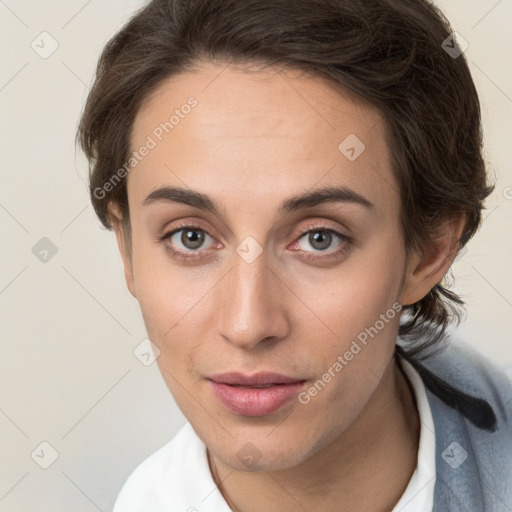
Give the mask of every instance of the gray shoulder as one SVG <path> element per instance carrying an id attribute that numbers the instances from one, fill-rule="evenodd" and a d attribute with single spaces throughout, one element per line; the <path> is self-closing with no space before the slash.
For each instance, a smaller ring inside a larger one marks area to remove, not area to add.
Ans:
<path id="1" fill-rule="evenodd" d="M 460 339 L 450 338 L 444 348 L 438 353 L 433 356 L 419 362 L 434 374 L 456 388 L 472 396 L 484 399 L 490 403 L 495 411 L 508 424 L 512 424 L 512 377 L 505 367 L 491 360 L 481 352 Z"/>

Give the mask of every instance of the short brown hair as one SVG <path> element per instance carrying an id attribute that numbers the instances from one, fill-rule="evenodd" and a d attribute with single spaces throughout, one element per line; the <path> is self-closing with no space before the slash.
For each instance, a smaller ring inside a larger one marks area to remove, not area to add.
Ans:
<path id="1" fill-rule="evenodd" d="M 153 0 L 135 14 L 107 44 L 99 59 L 95 81 L 88 97 L 76 136 L 90 163 L 90 192 L 92 204 L 101 222 L 110 230 L 109 205 L 116 204 L 130 224 L 125 178 L 101 197 L 94 191 L 102 188 L 126 162 L 130 152 L 130 136 L 135 117 L 142 103 L 166 78 L 190 70 L 203 61 L 217 61 L 236 64 L 258 63 L 302 70 L 326 78 L 361 97 L 382 112 L 387 125 L 394 172 L 399 183 L 401 199 L 401 223 L 407 251 L 426 248 L 444 220 L 455 214 L 465 214 L 466 220 L 458 248 L 463 247 L 479 228 L 484 201 L 494 188 L 488 184 L 482 152 L 482 135 L 479 99 L 464 55 L 446 51 L 447 47 L 458 48 L 448 21 L 435 6 L 423 0 Z M 460 320 L 460 307 L 464 302 L 439 282 L 418 302 L 405 308 L 410 317 L 400 325 L 399 335 L 409 340 L 408 352 L 412 355 L 436 344 L 452 319 Z"/>

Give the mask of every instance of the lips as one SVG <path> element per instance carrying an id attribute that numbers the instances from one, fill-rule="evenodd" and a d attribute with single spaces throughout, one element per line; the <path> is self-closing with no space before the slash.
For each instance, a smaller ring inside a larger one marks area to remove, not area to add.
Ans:
<path id="1" fill-rule="evenodd" d="M 231 373 L 225 373 L 212 376 L 210 380 L 218 383 L 242 386 L 263 386 L 294 383 L 301 382 L 301 379 L 294 378 L 275 373 L 263 372 L 252 375 L 247 375 L 240 373 L 235 372 Z"/>
<path id="2" fill-rule="evenodd" d="M 270 414 L 278 410 L 300 392 L 306 381 L 275 373 L 264 372 L 252 375 L 247 375 L 235 372 L 215 375 L 209 378 L 213 393 L 216 397 L 227 409 L 236 414 L 244 416 L 261 416 Z"/>

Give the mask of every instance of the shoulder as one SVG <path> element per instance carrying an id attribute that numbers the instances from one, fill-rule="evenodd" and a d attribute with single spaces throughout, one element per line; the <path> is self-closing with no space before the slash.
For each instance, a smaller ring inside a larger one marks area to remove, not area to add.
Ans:
<path id="1" fill-rule="evenodd" d="M 512 487 L 510 481 L 512 466 L 512 383 L 504 368 L 489 359 L 482 353 L 460 340 L 450 339 L 443 349 L 424 359 L 408 359 L 420 375 L 426 388 L 435 427 L 436 447 L 436 477 L 434 505 L 434 512 L 449 510 L 504 510 L 504 506 L 512 507 Z"/>
<path id="2" fill-rule="evenodd" d="M 186 423 L 171 440 L 142 461 L 130 474 L 119 493 L 114 506 L 113 512 L 141 512 L 149 509 L 153 512 L 159 512 L 168 509 L 170 497 L 175 505 L 180 500 L 180 493 L 186 492 L 182 485 L 184 473 L 186 473 L 187 468 L 200 466 L 203 446 L 189 423 Z"/>
<path id="3" fill-rule="evenodd" d="M 455 389 L 463 392 L 467 395 L 487 401 L 501 421 L 508 425 L 512 424 L 512 380 L 503 367 L 487 358 L 484 354 L 459 339 L 450 339 L 449 343 L 438 353 L 431 357 L 417 363 L 437 377 Z"/>

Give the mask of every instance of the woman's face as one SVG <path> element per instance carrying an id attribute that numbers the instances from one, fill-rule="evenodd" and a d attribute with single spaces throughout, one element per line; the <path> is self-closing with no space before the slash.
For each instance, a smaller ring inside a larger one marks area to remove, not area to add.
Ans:
<path id="1" fill-rule="evenodd" d="M 399 318 L 398 305 L 404 300 L 406 261 L 399 221 L 398 185 L 393 175 L 382 116 L 374 109 L 334 89 L 324 80 L 297 72 L 249 71 L 205 63 L 197 71 L 180 75 L 163 83 L 141 108 L 134 123 L 131 142 L 140 159 L 128 176 L 128 194 L 131 219 L 132 262 L 124 254 L 128 287 L 139 302 L 150 339 L 162 351 L 156 362 L 180 409 L 213 454 L 233 469 L 248 470 L 284 469 L 301 463 L 336 439 L 354 423 L 377 388 L 393 354 Z"/>

